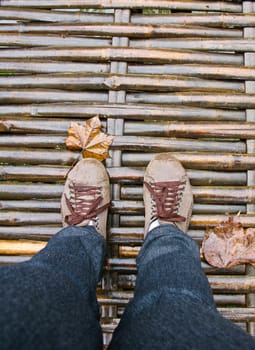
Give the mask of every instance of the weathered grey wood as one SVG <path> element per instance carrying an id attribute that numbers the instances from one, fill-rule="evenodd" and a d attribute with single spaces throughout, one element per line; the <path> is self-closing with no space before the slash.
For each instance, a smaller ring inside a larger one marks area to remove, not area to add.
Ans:
<path id="1" fill-rule="evenodd" d="M 143 0 L 127 0 L 123 1 L 113 0 L 68 0 L 70 1 L 62 0 L 55 0 L 54 3 L 50 0 L 30 0 L 29 2 L 25 0 L 1 0 L 1 6 L 27 8 L 75 8 L 97 8 L 101 9 L 108 8 L 135 9 L 146 8 L 167 9 L 198 10 L 228 12 L 241 12 L 241 5 L 227 2 L 225 1 L 214 1 L 213 3 L 209 1 L 181 1 L 151 0 L 147 0 L 145 4 Z"/>
<path id="2" fill-rule="evenodd" d="M 22 11 L 19 7 L 17 8 L 13 8 L 9 7 L 5 8 L 2 5 L 1 8 L 0 19 L 19 20 L 26 20 L 48 22 L 80 22 L 88 24 L 89 23 L 111 23 L 113 20 L 113 14 L 95 13 L 84 13 L 78 10 L 73 12 L 56 11 L 52 10 L 46 10 L 26 8 L 22 8 Z"/>
<path id="3" fill-rule="evenodd" d="M 195 203 L 210 203 L 221 204 L 225 203 L 240 204 L 250 204 L 255 202 L 255 186 L 244 186 L 240 187 L 236 186 L 235 187 L 221 186 L 192 186 L 192 192 L 194 197 Z M 121 198 L 127 200 L 142 200 L 143 192 L 143 188 L 140 186 L 129 186 L 123 185 L 121 189 Z"/>
<path id="4" fill-rule="evenodd" d="M 47 60 L 31 60 L 27 61 L 13 60 L 6 60 L 2 59 L 0 62 L 0 68 L 1 72 L 7 72 L 12 74 L 16 72 L 36 73 L 71 73 L 104 73 L 109 72 L 109 63 L 92 63 L 70 62 L 59 61 Z"/>
<path id="5" fill-rule="evenodd" d="M 78 48 L 47 48 L 25 49 L 2 49 L 0 52 L 0 59 L 25 59 L 23 60 L 38 59 L 42 60 L 49 59 L 71 61 L 90 62 L 119 61 L 153 63 L 200 63 L 241 65 L 243 62 L 243 56 L 238 54 L 234 55 L 229 54 L 225 54 L 189 51 L 179 50 L 181 51 L 172 50 L 140 48 L 113 48 L 109 47 L 99 48 Z"/>
<path id="6" fill-rule="evenodd" d="M 207 93 L 194 93 L 192 94 L 186 93 L 164 94 L 152 93 L 136 93 L 127 93 L 127 103 L 155 103 L 179 105 L 186 105 L 207 107 L 214 108 L 229 108 L 227 109 L 236 108 L 255 108 L 255 94 L 233 94 L 217 93 L 213 94 Z"/>
<path id="7" fill-rule="evenodd" d="M 193 229 L 204 229 L 208 226 L 212 226 L 212 227 L 218 224 L 223 221 L 227 220 L 229 216 L 227 215 L 209 215 L 207 214 L 205 215 L 196 214 L 192 216 L 190 224 L 190 228 Z M 144 216 L 135 215 L 131 216 L 129 216 L 121 215 L 120 220 L 120 225 L 126 227 L 130 227 L 134 226 L 143 227 L 144 225 Z M 239 220 L 243 227 L 255 227 L 255 216 L 251 214 L 247 215 L 243 214 L 239 216 Z"/>
<path id="8" fill-rule="evenodd" d="M 52 117 L 65 117 L 82 118 L 97 115 L 103 119 L 107 117 L 114 118 L 140 119 L 153 120 L 157 119 L 164 120 L 210 120 L 217 121 L 218 120 L 245 121 L 245 113 L 241 110 L 225 110 L 213 108 L 204 108 L 179 106 L 179 107 L 172 106 L 170 107 L 164 106 L 164 108 L 160 105 L 155 106 L 146 104 L 141 105 L 125 104 L 101 104 L 63 103 L 45 103 L 43 104 L 22 104 L 14 106 L 12 105 L 0 105 L 0 117 L 8 117 L 12 116 L 19 117 L 25 117 L 29 116 L 38 117 L 48 117 L 49 115 Z"/>
<path id="9" fill-rule="evenodd" d="M 217 38 L 222 37 L 226 38 L 227 37 L 233 38 L 234 37 L 242 37 L 242 30 L 238 29 L 223 29 L 189 26 L 164 26 L 120 24 L 106 24 L 108 25 L 101 24 L 100 26 L 97 24 L 70 24 L 72 23 L 64 24 L 32 24 L 20 23 L 18 24 L 4 24 L 0 25 L 0 33 L 4 35 L 8 33 L 13 33 L 17 35 L 16 33 L 22 34 L 60 34 L 65 36 L 76 35 L 108 36 L 122 37 L 141 38 L 168 37 L 175 37 L 179 36 L 184 37 L 215 37 Z"/>
<path id="10" fill-rule="evenodd" d="M 227 28 L 250 27 L 255 27 L 254 16 L 251 12 L 246 14 L 240 13 L 232 14 L 227 12 L 221 14 L 199 13 L 201 14 L 195 13 L 184 14 L 178 13 L 179 14 L 172 13 L 169 15 L 165 15 L 159 14 L 155 15 L 135 14 L 131 17 L 131 22 L 135 24 L 158 25 L 183 25 L 187 26 L 192 25 L 199 26 Z"/>
<path id="11" fill-rule="evenodd" d="M 20 166 L 2 165 L 0 168 L 0 179 L 2 180 L 35 181 L 35 182 L 42 181 L 49 182 L 64 181 L 67 174 L 70 168 L 61 166 L 33 166 L 25 165 L 27 166 Z M 242 171 L 232 172 L 230 177 L 229 172 L 219 171 L 221 172 L 192 169 L 186 171 L 193 185 L 241 185 L 245 185 L 247 179 L 246 172 Z M 144 173 L 144 168 L 140 167 L 136 168 L 123 167 L 115 167 L 107 169 L 109 173 L 112 183 L 120 182 L 131 183 L 143 181 Z M 8 193 L 7 191 L 3 191 L 3 193 Z"/>
<path id="12" fill-rule="evenodd" d="M 140 75 L 102 74 L 96 76 L 91 74 L 83 74 L 62 74 L 18 76 L 0 76 L 0 88 L 30 88 L 60 89 L 81 90 L 91 89 L 96 90 L 122 90 L 161 91 L 208 91 L 229 91 L 244 92 L 244 84 L 240 82 L 230 82 L 182 77 L 164 75 L 163 77 L 156 75 L 152 76 L 144 75 Z"/>
<path id="13" fill-rule="evenodd" d="M 244 122 L 240 123 L 236 122 L 187 122 L 163 121 L 153 122 L 145 121 L 141 122 L 131 121 L 126 121 L 124 125 L 124 134 L 127 135 L 157 136 L 170 137 L 206 138 L 215 137 L 220 138 L 251 139 L 255 138 L 255 123 L 251 122 Z M 50 120 L 42 118 L 38 119 L 14 119 L 10 118 L 0 120 L 0 132 L 8 132 L 8 134 L 22 134 L 26 133 L 39 134 L 47 133 L 47 135 L 52 134 L 66 135 L 68 129 L 72 121 L 83 125 L 83 120 L 71 118 L 71 120 L 58 118 L 58 119 L 51 118 Z M 103 130 L 105 131 L 105 123 L 102 119 Z"/>
<path id="14" fill-rule="evenodd" d="M 65 46 L 72 47 L 101 47 L 110 45 L 110 39 L 78 37 L 67 35 L 69 36 L 57 36 L 44 34 L 44 35 L 15 34 L 9 33 L 0 33 L 0 46 L 13 47 L 11 46 L 17 47 L 21 46 L 27 47 L 25 46 L 31 47 L 31 46 L 35 47 L 39 46 L 42 47 L 47 46 L 61 47 Z"/>
<path id="15" fill-rule="evenodd" d="M 151 74 L 152 76 L 155 74 L 169 75 L 186 76 L 205 78 L 216 79 L 223 79 L 227 80 L 231 79 L 238 80 L 254 80 L 255 76 L 255 67 L 245 67 L 241 66 L 237 67 L 233 66 L 217 65 L 209 64 L 211 65 L 185 64 L 172 64 L 156 65 L 158 64 L 150 65 L 134 65 L 130 64 L 128 68 L 128 72 L 132 74 Z M 1 66 L 1 60 L 0 62 L 0 68 Z"/>
<path id="16" fill-rule="evenodd" d="M 253 53 L 255 50 L 255 39 L 234 39 L 230 38 L 226 39 L 193 39 L 187 38 L 182 40 L 178 39 L 174 40 L 174 39 L 163 40 L 157 39 L 149 39 L 145 41 L 139 40 L 131 40 L 129 44 L 133 47 L 140 47 L 161 48 L 177 50 L 179 49 L 186 50 L 193 50 L 210 51 L 208 50 L 217 51 L 244 52 L 248 51 Z"/>
<path id="17" fill-rule="evenodd" d="M 157 152 L 170 151 L 185 151 L 190 148 L 194 151 L 221 152 L 227 152 L 246 153 L 246 145 L 244 142 L 216 141 L 207 141 L 188 139 L 165 138 L 141 136 L 115 136 L 111 148 L 113 150 L 149 151 L 148 150 Z M 65 140 L 67 136 L 42 136 L 37 135 L 17 136 L 12 135 L 10 136 L 1 136 L 0 141 L 0 147 L 10 148 L 10 150 L 2 150 L 0 156 L 6 159 L 6 151 L 10 156 L 10 162 L 15 158 L 14 154 L 19 157 L 17 153 L 12 154 L 12 147 L 19 147 L 20 151 L 26 147 L 35 148 L 51 148 L 55 149 L 57 144 L 59 149 L 61 148 L 65 151 Z"/>
<path id="18" fill-rule="evenodd" d="M 23 201 L 24 200 L 18 200 L 13 196 L 11 200 L 0 200 L 0 210 L 7 211 L 18 210 L 16 211 L 43 212 L 60 212 L 60 198 L 57 200 L 45 200 L 47 199 L 41 200 L 36 199 Z M 223 214 L 227 213 L 231 214 L 242 213 L 246 213 L 246 206 L 231 204 L 227 205 L 217 204 L 197 204 L 195 203 L 192 210 L 193 214 Z M 112 200 L 111 205 L 110 212 L 117 214 L 144 214 L 144 205 L 142 201 L 138 201 L 130 200 L 127 201 L 123 200 Z"/>
<path id="19" fill-rule="evenodd" d="M 199 122 L 194 123 L 184 122 L 182 123 L 178 122 L 165 122 L 163 121 L 155 123 L 146 121 L 148 122 L 126 122 L 124 131 L 126 135 L 142 135 L 151 136 L 184 137 L 205 138 L 209 137 L 226 138 L 232 138 L 251 139 L 255 138 L 255 123 L 233 123 L 235 122 L 226 123 L 220 122 L 222 123 L 213 122 L 215 123 Z M 10 125 L 15 125 L 15 122 L 11 122 Z M 0 123 L 0 129 L 1 127 L 1 121 Z"/>
<path id="20" fill-rule="evenodd" d="M 195 169 L 209 169 L 230 171 L 237 170 L 245 170 L 254 169 L 255 163 L 255 156 L 252 154 L 219 154 L 215 155 L 208 153 L 177 153 L 173 152 L 172 155 L 182 162 L 185 167 Z M 153 154 L 145 153 L 136 153 L 135 159 L 132 153 L 123 153 L 122 160 L 124 166 L 146 166 L 153 156 Z"/>
<path id="21" fill-rule="evenodd" d="M 81 92 L 67 91 L 48 89 L 35 89 L 31 90 L 27 89 L 0 89 L 0 103 L 13 103 L 11 104 L 20 103 L 39 103 L 70 102 L 106 102 L 108 97 L 106 92 Z"/>

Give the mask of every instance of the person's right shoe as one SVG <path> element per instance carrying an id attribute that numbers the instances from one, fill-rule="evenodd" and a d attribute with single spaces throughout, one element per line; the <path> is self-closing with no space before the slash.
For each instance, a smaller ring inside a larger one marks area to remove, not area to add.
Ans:
<path id="1" fill-rule="evenodd" d="M 191 185 L 184 169 L 180 162 L 169 153 L 162 153 L 156 155 L 150 162 L 146 169 L 144 177 L 144 189 L 143 193 L 145 206 L 145 235 L 147 234 L 151 223 L 158 218 L 159 224 L 175 224 L 178 228 L 184 232 L 187 232 L 191 216 L 193 200 Z"/>

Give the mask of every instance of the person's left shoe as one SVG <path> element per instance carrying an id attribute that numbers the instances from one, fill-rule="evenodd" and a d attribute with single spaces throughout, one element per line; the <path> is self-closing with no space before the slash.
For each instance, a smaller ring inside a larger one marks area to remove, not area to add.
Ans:
<path id="1" fill-rule="evenodd" d="M 62 223 L 64 227 L 71 225 L 80 226 L 93 225 L 99 233 L 106 237 L 106 233 L 107 215 L 110 204 L 110 191 L 109 178 L 105 168 L 101 162 L 93 158 L 86 158 L 79 161 L 76 165 L 70 172 L 67 178 L 61 200 L 61 205 Z"/>

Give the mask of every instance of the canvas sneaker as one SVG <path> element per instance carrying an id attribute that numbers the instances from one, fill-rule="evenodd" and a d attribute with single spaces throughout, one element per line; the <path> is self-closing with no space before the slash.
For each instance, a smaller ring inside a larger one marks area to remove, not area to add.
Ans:
<path id="1" fill-rule="evenodd" d="M 61 200 L 61 213 L 63 226 L 75 225 L 78 226 L 94 225 L 97 231 L 106 237 L 106 233 L 107 215 L 110 204 L 110 191 L 109 178 L 105 168 L 101 162 L 93 158 L 86 158 L 79 161 L 76 165 L 70 172 L 67 178 Z"/>
<path id="2" fill-rule="evenodd" d="M 156 155 L 150 162 L 146 169 L 144 177 L 144 187 L 143 192 L 145 207 L 145 236 L 149 229 L 150 225 L 154 220 L 158 220 L 159 224 L 173 224 L 175 225 L 184 232 L 187 232 L 192 211 L 193 197 L 190 182 L 184 169 L 180 162 L 169 153 L 162 153 Z"/>

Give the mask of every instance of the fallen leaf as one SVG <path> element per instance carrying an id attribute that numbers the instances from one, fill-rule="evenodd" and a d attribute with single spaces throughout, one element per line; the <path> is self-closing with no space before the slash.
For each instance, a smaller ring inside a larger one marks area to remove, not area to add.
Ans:
<path id="1" fill-rule="evenodd" d="M 230 268 L 237 265 L 248 263 L 255 266 L 255 229 L 252 228 L 244 229 L 241 224 L 238 216 L 235 217 L 229 217 L 228 220 L 222 222 L 214 228 L 207 228 L 202 245 L 202 251 L 206 260 L 210 265 L 221 268 Z"/>
<path id="2" fill-rule="evenodd" d="M 101 123 L 99 117 L 94 117 L 86 121 L 85 125 L 83 126 L 77 123 L 71 123 L 71 126 L 68 130 L 68 136 L 65 142 L 68 149 L 75 151 L 82 151 L 83 158 L 95 158 L 101 161 L 108 157 L 108 150 L 113 140 L 113 136 L 105 134 L 101 130 Z"/>

